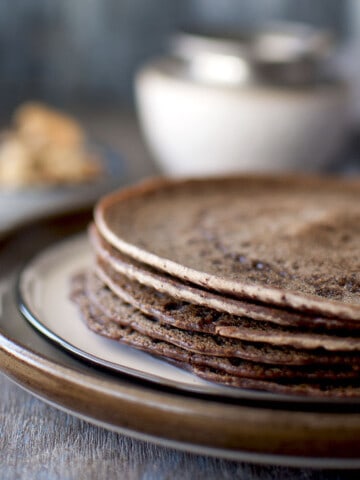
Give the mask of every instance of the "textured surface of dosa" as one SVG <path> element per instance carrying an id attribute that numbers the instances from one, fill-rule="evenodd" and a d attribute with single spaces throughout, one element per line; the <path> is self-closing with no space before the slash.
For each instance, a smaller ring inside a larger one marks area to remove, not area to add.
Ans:
<path id="1" fill-rule="evenodd" d="M 94 250 L 98 258 L 98 266 L 112 277 L 115 273 L 119 273 L 146 286 L 150 287 L 160 293 L 166 293 L 175 299 L 188 302 L 192 304 L 211 308 L 220 312 L 224 312 L 234 315 L 246 316 L 253 319 L 270 322 L 291 327 L 298 326 L 309 328 L 344 329 L 359 330 L 360 322 L 355 320 L 343 320 L 281 309 L 228 297 L 203 289 L 187 282 L 183 282 L 162 272 L 140 263 L 119 252 L 101 237 L 93 225 L 90 229 L 90 239 Z"/>
<path id="2" fill-rule="evenodd" d="M 352 396 L 360 394 L 356 379 L 358 373 L 356 369 L 345 367 L 337 369 L 314 367 L 309 369 L 299 367 L 273 366 L 250 362 L 235 358 L 228 358 L 212 356 L 191 351 L 150 335 L 135 326 L 143 320 L 146 326 L 146 320 L 142 314 L 124 303 L 121 323 L 116 323 L 110 320 L 95 306 L 89 301 L 89 297 L 85 291 L 85 276 L 79 275 L 73 283 L 72 298 L 80 308 L 83 317 L 89 328 L 99 334 L 161 357 L 178 362 L 179 366 L 190 370 L 204 378 L 214 376 L 213 380 L 219 383 L 232 384 L 239 387 L 294 393 L 322 395 L 332 393 L 336 396 Z M 310 384 L 297 384 L 305 379 Z M 268 379 L 281 381 L 281 383 L 269 382 Z M 147 331 L 147 326 L 142 327 Z"/>
<path id="3" fill-rule="evenodd" d="M 205 380 L 233 387 L 270 391 L 274 393 L 281 393 L 299 395 L 304 395 L 317 397 L 352 398 L 360 396 L 360 388 L 358 383 L 338 385 L 328 382 L 316 384 L 302 383 L 294 383 L 290 384 L 241 378 L 226 373 L 226 372 L 209 367 L 196 365 L 190 365 L 187 369 Z M 183 368 L 188 366 L 184 363 Z"/>
<path id="4" fill-rule="evenodd" d="M 360 183 L 319 178 L 271 177 L 240 177 L 231 179 L 178 181 L 161 180 L 146 183 L 106 196 L 98 205 L 95 212 L 95 221 L 103 236 L 119 250 L 140 261 L 187 281 L 227 294 L 312 312 L 360 320 Z"/>
<path id="5" fill-rule="evenodd" d="M 279 347 L 261 343 L 244 341 L 184 330 L 163 324 L 154 317 L 146 316 L 130 305 L 120 301 L 120 308 L 116 315 L 108 315 L 108 308 L 92 301 L 90 293 L 83 286 L 82 274 L 73 281 L 73 297 L 79 290 L 79 282 L 86 295 L 88 303 L 102 313 L 102 318 L 107 318 L 112 322 L 121 325 L 129 326 L 131 321 L 131 327 L 139 332 L 157 339 L 166 341 L 187 350 L 197 353 L 225 357 L 235 357 L 267 364 L 280 365 L 308 366 L 332 365 L 336 368 L 343 366 L 353 366 L 354 370 L 359 371 L 360 357 L 357 352 L 336 352 L 330 353 L 320 349 L 312 351 L 295 349 L 287 347 Z"/>
<path id="6" fill-rule="evenodd" d="M 360 351 L 360 337 L 351 337 L 351 332 L 342 332 L 342 336 L 331 335 L 324 333 L 317 333 L 310 331 L 298 330 L 281 327 L 265 322 L 260 322 L 244 317 L 238 317 L 220 313 L 211 309 L 175 300 L 150 288 L 128 279 L 122 275 L 116 274 L 112 278 L 102 270 L 98 269 L 96 274 L 90 271 L 86 277 L 86 292 L 91 302 L 103 311 L 106 316 L 115 320 L 121 317 L 123 310 L 123 302 L 129 303 L 146 315 L 154 317 L 162 324 L 169 325 L 186 330 L 216 335 L 248 341 L 280 346 L 291 346 L 302 349 L 312 349 L 323 348 L 330 351 Z"/>

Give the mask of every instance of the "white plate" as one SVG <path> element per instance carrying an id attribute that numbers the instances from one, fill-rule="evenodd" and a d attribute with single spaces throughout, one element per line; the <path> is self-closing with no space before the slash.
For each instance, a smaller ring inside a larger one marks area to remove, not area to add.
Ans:
<path id="1" fill-rule="evenodd" d="M 35 256 L 21 272 L 17 283 L 19 308 L 23 315 L 37 330 L 69 352 L 93 364 L 167 387 L 210 395 L 250 400 L 281 401 L 293 403 L 318 403 L 325 404 L 352 403 L 352 399 L 332 399 L 280 394 L 223 386 L 205 381 L 194 375 L 143 352 L 119 343 L 118 341 L 107 339 L 89 330 L 82 319 L 77 307 L 69 298 L 71 277 L 81 270 L 91 267 L 93 260 L 92 252 L 86 236 L 82 234 L 56 244 Z"/>
<path id="2" fill-rule="evenodd" d="M 199 389 L 205 393 L 229 391 L 235 389 L 219 386 L 215 386 L 189 373 L 171 365 L 150 355 L 121 344 L 117 341 L 104 338 L 89 330 L 80 316 L 78 308 L 69 300 L 70 278 L 79 271 L 89 267 L 93 261 L 91 249 L 85 236 L 81 235 L 67 240 L 48 249 L 36 256 L 24 269 L 19 280 L 20 307 L 22 312 L 32 325 L 48 337 L 69 351 L 87 360 L 107 368 L 136 376 L 142 379 L 153 381 L 170 386 L 182 387 L 192 391 Z"/>

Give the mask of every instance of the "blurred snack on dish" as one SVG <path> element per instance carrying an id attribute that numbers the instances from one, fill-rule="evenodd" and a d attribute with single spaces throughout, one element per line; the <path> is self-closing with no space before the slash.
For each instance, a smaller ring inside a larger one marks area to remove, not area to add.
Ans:
<path id="1" fill-rule="evenodd" d="M 16 187 L 46 184 L 61 184 L 87 182 L 96 179 L 102 172 L 100 159 L 88 149 L 85 132 L 81 125 L 70 116 L 37 102 L 30 102 L 21 106 L 14 112 L 12 129 L 3 133 L 0 143 L 0 185 L 8 187 Z"/>
<path id="2" fill-rule="evenodd" d="M 35 145 L 42 146 L 46 144 L 54 144 L 58 146 L 74 147 L 81 145 L 85 142 L 85 132 L 79 123 L 70 116 L 39 103 L 33 102 L 29 102 L 19 107 L 14 114 L 14 123 L 19 134 L 29 143 Z"/>

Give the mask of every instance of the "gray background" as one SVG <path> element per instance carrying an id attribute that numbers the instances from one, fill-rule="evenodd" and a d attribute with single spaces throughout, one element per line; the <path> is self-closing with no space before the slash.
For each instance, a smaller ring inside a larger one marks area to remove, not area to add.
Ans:
<path id="1" fill-rule="evenodd" d="M 248 28 L 268 20 L 290 19 L 304 21 L 317 25 L 330 27 L 343 39 L 346 35 L 349 2 L 336 0 L 179 0 L 5 0 L 0 2 L 0 99 L 2 116 L 11 111 L 16 104 L 28 98 L 39 98 L 66 107 L 74 102 L 94 105 L 115 104 L 132 104 L 132 79 L 137 67 L 146 60 L 166 50 L 166 42 L 172 32 L 191 25 L 197 28 L 212 27 L 238 29 Z"/>

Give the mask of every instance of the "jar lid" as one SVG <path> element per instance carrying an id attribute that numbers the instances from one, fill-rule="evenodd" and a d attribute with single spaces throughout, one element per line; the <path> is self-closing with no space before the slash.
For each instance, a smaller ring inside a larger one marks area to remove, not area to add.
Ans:
<path id="1" fill-rule="evenodd" d="M 194 80 L 209 83 L 233 85 L 256 83 L 266 83 L 286 85 L 300 85 L 316 83 L 322 70 L 323 61 L 330 53 L 333 43 L 333 37 L 328 31 L 317 29 L 308 25 L 291 23 L 270 24 L 259 30 L 242 35 L 217 32 L 204 32 L 200 33 L 184 32 L 179 33 L 171 39 L 170 47 L 172 54 L 186 62 L 189 74 Z"/>

